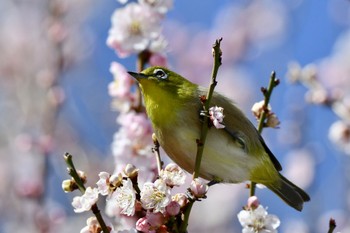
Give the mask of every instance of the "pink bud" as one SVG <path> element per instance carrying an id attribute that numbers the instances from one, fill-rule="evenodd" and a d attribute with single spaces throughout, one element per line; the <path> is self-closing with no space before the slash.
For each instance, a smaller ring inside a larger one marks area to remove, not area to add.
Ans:
<path id="1" fill-rule="evenodd" d="M 206 192 L 207 194 L 208 186 L 204 181 L 197 178 L 193 180 L 192 181 L 190 185 L 190 189 L 192 193 L 195 197 L 200 198 L 205 197 Z"/>
<path id="2" fill-rule="evenodd" d="M 163 214 L 159 212 L 155 213 L 151 212 L 147 212 L 146 217 L 149 224 L 153 227 L 157 227 L 161 226 L 164 222 L 164 218 Z"/>
<path id="3" fill-rule="evenodd" d="M 152 54 L 149 61 L 150 65 L 155 66 L 162 66 L 166 67 L 167 65 L 167 61 L 166 57 L 158 53 L 152 53 Z"/>
<path id="4" fill-rule="evenodd" d="M 150 223 L 149 225 L 148 221 L 146 217 L 145 217 L 138 219 L 138 221 L 136 223 L 136 230 L 143 232 L 144 232 L 148 233 L 150 228 Z"/>
<path id="5" fill-rule="evenodd" d="M 172 200 L 178 202 L 178 203 L 180 206 L 182 208 L 186 206 L 188 202 L 187 196 L 183 193 L 179 193 L 175 194 L 172 198 Z"/>
<path id="6" fill-rule="evenodd" d="M 250 198 L 249 196 L 247 203 L 247 207 L 250 209 L 256 209 L 260 204 L 260 203 L 257 197 L 255 196 L 251 196 Z"/>
<path id="7" fill-rule="evenodd" d="M 175 215 L 179 214 L 180 210 L 180 204 L 176 201 L 171 201 L 166 208 L 166 212 L 171 216 L 177 216 Z"/>

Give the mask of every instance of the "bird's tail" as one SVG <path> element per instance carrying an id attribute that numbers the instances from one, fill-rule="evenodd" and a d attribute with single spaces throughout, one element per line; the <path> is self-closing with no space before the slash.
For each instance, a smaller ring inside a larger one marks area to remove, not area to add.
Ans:
<path id="1" fill-rule="evenodd" d="M 280 174 L 279 175 L 280 177 L 278 185 L 274 184 L 266 184 L 266 186 L 276 194 L 289 205 L 299 211 L 301 211 L 303 207 L 303 203 L 309 201 L 310 199 L 309 195 L 303 190 L 302 189 L 298 187 L 286 178 Z"/>

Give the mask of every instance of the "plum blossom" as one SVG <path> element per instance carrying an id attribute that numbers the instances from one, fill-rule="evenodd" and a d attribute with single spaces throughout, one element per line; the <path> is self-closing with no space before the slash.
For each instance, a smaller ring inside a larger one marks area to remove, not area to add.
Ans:
<path id="1" fill-rule="evenodd" d="M 179 214 L 181 206 L 180 205 L 177 201 L 171 201 L 166 208 L 166 211 L 168 215 L 173 216 L 177 216 L 175 215 Z"/>
<path id="2" fill-rule="evenodd" d="M 223 113 L 223 110 L 225 110 L 221 107 L 216 106 L 209 108 L 209 112 L 210 118 L 212 121 L 214 125 L 217 129 L 220 129 L 225 127 L 226 126 L 222 124 L 223 122 L 223 118 L 225 117 Z"/>
<path id="3" fill-rule="evenodd" d="M 256 196 L 250 196 L 248 199 L 247 203 L 247 207 L 251 209 L 256 209 L 260 204 L 260 202 Z"/>
<path id="4" fill-rule="evenodd" d="M 251 110 L 254 116 L 258 119 L 259 119 L 261 115 L 264 110 L 264 105 L 265 101 L 263 100 L 258 102 L 257 102 L 252 106 Z M 267 111 L 271 111 L 271 105 L 269 104 L 267 108 Z"/>
<path id="5" fill-rule="evenodd" d="M 117 110 L 121 112 L 126 112 L 130 110 L 136 103 L 136 95 L 132 88 L 134 88 L 134 81 L 127 72 L 124 66 L 116 62 L 112 62 L 110 66 L 110 71 L 115 79 L 108 85 L 108 91 L 110 96 L 113 97 L 112 108 Z"/>
<path id="6" fill-rule="evenodd" d="M 127 71 L 123 65 L 117 62 L 112 62 L 110 66 L 110 73 L 112 73 L 114 78 L 114 82 L 112 82 L 109 86 L 109 92 L 110 96 L 120 98 L 129 98 L 131 88 L 134 83 L 134 81 L 127 72 Z"/>
<path id="7" fill-rule="evenodd" d="M 176 201 L 180 206 L 181 208 L 186 206 L 188 202 L 188 200 L 187 196 L 183 193 L 178 193 L 172 196 L 172 201 Z"/>
<path id="8" fill-rule="evenodd" d="M 109 180 L 110 174 L 106 172 L 100 172 L 99 175 L 100 179 L 99 180 L 96 184 L 97 184 L 99 193 L 102 195 L 108 195 L 110 193 L 109 186 Z"/>
<path id="9" fill-rule="evenodd" d="M 198 178 L 194 178 L 196 179 L 193 179 L 190 185 L 190 189 L 193 195 L 198 198 L 204 198 L 207 192 L 209 187 L 208 186 L 205 181 L 202 180 Z"/>
<path id="10" fill-rule="evenodd" d="M 151 124 L 147 117 L 145 113 L 137 113 L 133 111 L 127 112 L 129 113 L 119 115 L 117 121 L 121 126 L 119 130 L 115 133 L 114 138 L 112 145 L 112 152 L 119 164 L 118 167 L 118 172 L 120 172 L 124 169 L 125 165 L 129 163 L 136 166 L 140 169 L 140 173 L 143 170 L 151 169 L 155 162 L 152 158 L 152 150 L 151 152 L 152 144 L 152 129 Z"/>
<path id="11" fill-rule="evenodd" d="M 85 212 L 90 210 L 92 206 L 93 205 L 97 202 L 98 198 L 98 189 L 96 188 L 87 187 L 84 194 L 81 196 L 77 196 L 73 198 L 72 206 L 74 207 L 74 211 L 77 213 Z"/>
<path id="12" fill-rule="evenodd" d="M 143 232 L 149 232 L 151 226 L 150 225 L 147 219 L 147 217 L 143 217 L 139 219 L 138 220 L 136 223 L 136 230 Z"/>
<path id="13" fill-rule="evenodd" d="M 149 182 L 145 183 L 141 192 L 141 199 L 142 205 L 145 209 L 149 210 L 153 209 L 153 212 L 160 212 L 164 213 L 165 211 L 166 206 L 170 203 L 171 199 L 170 193 L 170 189 L 163 180 L 159 179 L 153 183 Z"/>
<path id="14" fill-rule="evenodd" d="M 150 48 L 150 45 L 153 40 L 157 40 L 161 34 L 161 23 L 162 15 L 157 12 L 147 4 L 140 4 L 132 2 L 124 7 L 118 9 L 113 13 L 111 21 L 112 21 L 112 26 L 109 31 L 109 35 L 107 39 L 107 45 L 116 50 L 119 57 L 126 57 L 132 53 L 138 53 Z M 155 53 L 160 51 L 151 51 Z"/>
<path id="15" fill-rule="evenodd" d="M 339 120 L 339 121 L 334 122 L 331 126 L 329 130 L 329 134 L 328 136 L 331 141 L 346 153 L 349 154 L 350 154 L 350 125 L 347 123 L 343 121 Z"/>
<path id="16" fill-rule="evenodd" d="M 167 165 L 164 170 L 161 170 L 160 175 L 159 173 L 160 178 L 164 180 L 167 185 L 171 187 L 174 186 L 179 186 L 183 184 L 184 184 L 186 178 L 186 174 L 178 165 L 171 163 Z"/>
<path id="17" fill-rule="evenodd" d="M 267 209 L 266 209 L 261 205 L 260 205 L 256 208 L 247 208 L 243 210 L 240 211 L 237 216 L 239 221 L 243 228 L 241 233 L 277 233 L 277 228 L 278 228 L 280 224 L 280 220 L 279 219 L 276 215 L 272 215 L 268 214 Z"/>
<path id="18" fill-rule="evenodd" d="M 272 109 L 270 104 L 269 103 L 266 110 L 264 107 L 265 101 L 263 100 L 258 102 L 257 102 L 252 106 L 251 110 L 253 114 L 256 118 L 258 120 L 260 120 L 261 115 L 265 110 L 266 112 L 266 120 L 265 124 L 267 127 L 276 128 L 279 126 L 280 122 L 275 113 L 272 112 Z"/>
<path id="19" fill-rule="evenodd" d="M 120 213 L 125 215 L 130 216 L 134 215 L 135 211 L 136 193 L 133 187 L 133 185 L 132 181 L 128 178 L 127 179 L 122 181 L 122 186 L 118 187 L 113 193 L 109 200 L 111 199 L 114 200 L 121 210 Z"/>
<path id="20" fill-rule="evenodd" d="M 99 175 L 100 179 L 99 180 L 96 184 L 97 184 L 99 193 L 104 196 L 107 195 L 111 195 L 114 190 L 120 185 L 122 181 L 122 177 L 120 173 L 111 175 L 109 173 L 105 172 L 100 172 Z"/>

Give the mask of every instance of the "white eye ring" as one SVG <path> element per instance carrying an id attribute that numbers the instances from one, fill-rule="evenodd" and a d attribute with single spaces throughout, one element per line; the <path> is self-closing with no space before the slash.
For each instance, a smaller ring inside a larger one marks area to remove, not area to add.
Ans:
<path id="1" fill-rule="evenodd" d="M 156 77 L 159 79 L 167 79 L 168 77 L 168 76 L 165 72 L 164 70 L 160 69 L 155 69 L 153 73 L 155 76 Z"/>

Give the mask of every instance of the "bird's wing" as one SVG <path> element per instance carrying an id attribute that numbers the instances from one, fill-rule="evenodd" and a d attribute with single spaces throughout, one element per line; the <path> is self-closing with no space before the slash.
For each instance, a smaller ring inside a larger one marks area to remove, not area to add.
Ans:
<path id="1" fill-rule="evenodd" d="M 224 108 L 224 112 L 225 117 L 223 121 L 225 125 L 224 131 L 229 134 L 236 144 L 241 148 L 246 151 L 248 147 L 261 147 L 261 145 L 268 155 L 277 171 L 281 171 L 282 167 L 280 163 L 267 146 L 263 139 L 253 124 L 249 120 L 245 115 L 232 101 L 225 97 L 217 93 L 213 94 L 212 105 L 216 105 Z M 250 135 L 249 137 L 246 135 Z"/>

